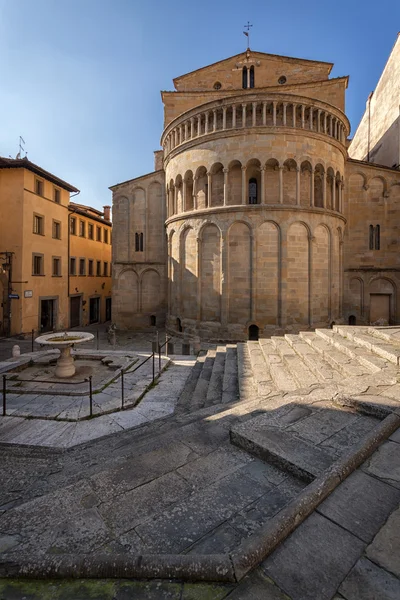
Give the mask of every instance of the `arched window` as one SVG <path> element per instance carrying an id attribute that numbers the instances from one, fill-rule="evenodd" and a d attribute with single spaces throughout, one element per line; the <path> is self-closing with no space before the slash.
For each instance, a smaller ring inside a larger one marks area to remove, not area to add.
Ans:
<path id="1" fill-rule="evenodd" d="M 250 88 L 254 88 L 254 66 L 251 66 L 250 69 Z"/>
<path id="2" fill-rule="evenodd" d="M 380 225 L 378 224 L 375 229 L 375 250 L 379 250 L 380 248 Z"/>
<path id="3" fill-rule="evenodd" d="M 138 252 L 143 252 L 144 244 L 144 242 L 143 233 L 135 233 L 135 251 Z"/>
<path id="4" fill-rule="evenodd" d="M 257 181 L 254 177 L 249 179 L 248 198 L 248 203 L 251 204 L 257 204 Z"/>
<path id="5" fill-rule="evenodd" d="M 245 89 L 247 88 L 247 67 L 243 67 L 242 74 L 242 88 Z"/>
<path id="6" fill-rule="evenodd" d="M 369 249 L 372 250 L 373 250 L 374 246 L 374 228 L 372 224 L 369 227 Z"/>

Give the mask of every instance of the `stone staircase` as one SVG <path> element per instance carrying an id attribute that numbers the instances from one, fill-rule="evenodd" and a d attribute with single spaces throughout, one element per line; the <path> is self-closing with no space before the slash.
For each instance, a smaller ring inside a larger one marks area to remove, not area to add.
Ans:
<path id="1" fill-rule="evenodd" d="M 200 355 L 195 364 L 178 401 L 177 410 L 178 413 L 190 413 L 200 409 L 219 404 L 224 404 L 239 401 L 237 350 L 236 344 L 218 345 L 217 346 Z"/>

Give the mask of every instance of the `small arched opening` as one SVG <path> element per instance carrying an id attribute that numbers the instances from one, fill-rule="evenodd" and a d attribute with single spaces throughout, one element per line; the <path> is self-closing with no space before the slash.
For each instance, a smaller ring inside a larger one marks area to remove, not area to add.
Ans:
<path id="1" fill-rule="evenodd" d="M 251 341 L 258 341 L 259 337 L 259 328 L 257 325 L 253 324 L 249 326 L 248 331 L 248 339 Z"/>
<path id="2" fill-rule="evenodd" d="M 251 204 L 257 204 L 257 179 L 253 177 L 249 179 L 248 194 L 248 203 Z"/>
<path id="3" fill-rule="evenodd" d="M 181 324 L 181 320 L 182 319 L 178 318 L 176 320 L 176 328 L 178 332 L 182 332 L 183 331 L 182 322 Z"/>
<path id="4" fill-rule="evenodd" d="M 354 315 L 350 315 L 348 319 L 348 324 L 352 326 L 355 326 L 356 324 L 356 316 Z"/>

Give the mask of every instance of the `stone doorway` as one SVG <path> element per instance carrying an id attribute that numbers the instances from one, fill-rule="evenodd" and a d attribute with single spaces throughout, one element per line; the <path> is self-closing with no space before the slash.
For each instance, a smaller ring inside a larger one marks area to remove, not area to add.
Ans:
<path id="1" fill-rule="evenodd" d="M 248 331 L 248 339 L 251 341 L 258 341 L 259 337 L 259 328 L 258 326 L 253 324 L 254 325 L 250 325 Z"/>

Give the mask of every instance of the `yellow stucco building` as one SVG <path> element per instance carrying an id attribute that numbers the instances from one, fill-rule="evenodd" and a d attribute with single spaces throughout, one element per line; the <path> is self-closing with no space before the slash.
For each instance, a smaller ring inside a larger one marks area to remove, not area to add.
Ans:
<path id="1" fill-rule="evenodd" d="M 46 171 L 26 158 L 14 159 L 0 157 L 0 335 L 29 334 L 33 329 L 36 333 L 66 329 L 73 325 L 84 325 L 90 322 L 104 321 L 107 316 L 105 295 L 110 296 L 111 230 L 109 208 L 106 207 L 108 219 L 104 220 L 101 211 L 70 203 L 70 194 L 76 195 L 80 192 L 77 188 Z M 79 221 L 85 221 L 86 236 L 70 236 L 71 217 L 78 218 L 79 213 Z M 84 276 L 70 277 L 70 255 L 85 263 Z M 88 236 L 91 222 L 97 240 L 97 226 L 101 228 L 101 242 L 91 240 Z M 72 311 L 78 305 L 77 296 L 80 304 L 79 321 Z M 90 316 L 89 309 L 90 305 L 98 307 L 97 313 Z M 94 264 L 94 276 L 90 275 L 91 270 L 90 261 Z M 101 262 L 100 275 L 97 265 Z"/>

